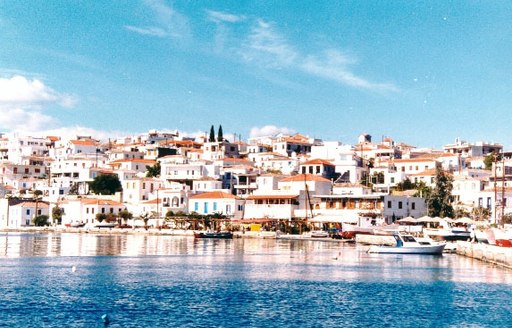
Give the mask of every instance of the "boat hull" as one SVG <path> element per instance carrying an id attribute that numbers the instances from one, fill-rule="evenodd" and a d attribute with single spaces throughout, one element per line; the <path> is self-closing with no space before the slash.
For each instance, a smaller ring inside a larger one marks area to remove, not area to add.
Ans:
<path id="1" fill-rule="evenodd" d="M 215 239 L 232 239 L 233 237 L 233 233 L 231 232 L 195 232 L 194 235 L 195 238 Z"/>
<path id="2" fill-rule="evenodd" d="M 439 245 L 431 245 L 409 246 L 404 246 L 400 247 L 394 246 L 371 246 L 367 253 L 391 254 L 422 254 L 437 255 L 442 254 L 446 244 L 441 244 Z"/>

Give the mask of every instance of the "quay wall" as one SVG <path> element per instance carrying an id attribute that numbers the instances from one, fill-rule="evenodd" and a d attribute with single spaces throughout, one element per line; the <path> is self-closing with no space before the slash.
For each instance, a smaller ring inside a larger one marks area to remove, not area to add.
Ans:
<path id="1" fill-rule="evenodd" d="M 457 241 L 457 254 L 476 259 L 508 268 L 512 270 L 512 248 L 498 246 L 480 243 L 474 243 L 462 241 Z"/>

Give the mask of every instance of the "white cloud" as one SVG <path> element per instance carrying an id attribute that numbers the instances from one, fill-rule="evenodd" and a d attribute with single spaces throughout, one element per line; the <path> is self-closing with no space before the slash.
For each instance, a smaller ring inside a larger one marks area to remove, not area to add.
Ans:
<path id="1" fill-rule="evenodd" d="M 209 20 L 214 22 L 217 23 L 227 22 L 228 23 L 234 23 L 242 21 L 246 18 L 243 16 L 236 15 L 217 11 L 209 10 L 207 10 L 207 16 Z"/>
<path id="2" fill-rule="evenodd" d="M 38 111 L 33 111 L 27 110 L 17 107 L 6 107 L 0 106 L 0 127 L 3 129 L 8 129 L 9 131 L 24 132 L 34 132 L 55 124 L 56 122 L 53 118 Z"/>
<path id="3" fill-rule="evenodd" d="M 187 17 L 178 12 L 172 7 L 161 0 L 147 0 L 143 2 L 151 11 L 154 17 L 154 22 L 155 26 L 147 26 L 143 27 L 131 25 L 126 25 L 125 28 L 130 31 L 145 35 L 160 37 L 171 37 L 177 39 L 182 39 L 190 37 L 191 31 Z"/>
<path id="4" fill-rule="evenodd" d="M 36 131 L 53 126 L 57 125 L 57 120 L 43 113 L 44 106 L 55 104 L 64 107 L 73 107 L 77 101 L 77 96 L 60 93 L 56 91 L 37 79 L 29 79 L 20 75 L 16 75 L 10 78 L 0 78 L 0 129 L 5 130 L 21 132 L 26 131 Z"/>
<path id="5" fill-rule="evenodd" d="M 0 106 L 12 105 L 29 106 L 33 106 L 48 103 L 55 103 L 64 104 L 67 106 L 73 105 L 76 100 L 75 96 L 64 94 L 60 94 L 37 79 L 30 80 L 21 75 L 16 75 L 10 78 L 0 78 Z"/>
<path id="6" fill-rule="evenodd" d="M 119 131 L 108 131 L 98 130 L 90 128 L 76 125 L 76 126 L 55 128 L 53 129 L 48 129 L 38 130 L 37 134 L 41 136 L 57 136 L 65 140 L 70 140 L 74 139 L 78 136 L 91 136 L 92 138 L 106 142 L 110 139 L 112 141 L 119 137 L 126 136 L 127 133 Z M 34 135 L 34 133 L 31 134 Z"/>
<path id="7" fill-rule="evenodd" d="M 267 125 L 260 128 L 261 127 L 255 127 L 251 128 L 249 137 L 252 138 L 271 136 L 274 136 L 279 134 L 290 135 L 294 134 L 297 132 L 295 130 L 284 127 L 277 127 L 273 125 Z"/>

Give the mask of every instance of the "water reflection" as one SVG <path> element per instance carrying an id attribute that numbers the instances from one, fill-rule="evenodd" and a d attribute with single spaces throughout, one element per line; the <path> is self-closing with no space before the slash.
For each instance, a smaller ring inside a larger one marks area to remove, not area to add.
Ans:
<path id="1" fill-rule="evenodd" d="M 512 271 L 453 254 L 447 254 L 440 256 L 367 254 L 366 247 L 329 242 L 258 239 L 210 240 L 185 237 L 158 235 L 121 235 L 57 233 L 40 234 L 2 233 L 0 237 L 0 258 L 120 256 L 131 257 L 176 257 L 176 264 L 193 261 L 196 265 L 211 266 L 211 275 L 243 275 L 247 279 L 280 279 L 284 280 L 297 279 L 313 281 L 373 281 L 377 279 L 384 281 L 414 281 L 423 278 L 426 282 L 441 281 L 498 283 L 512 284 Z M 218 267 L 223 264 L 238 264 L 230 267 L 234 272 L 225 272 Z M 244 267 L 257 264 L 260 270 L 245 270 Z"/>

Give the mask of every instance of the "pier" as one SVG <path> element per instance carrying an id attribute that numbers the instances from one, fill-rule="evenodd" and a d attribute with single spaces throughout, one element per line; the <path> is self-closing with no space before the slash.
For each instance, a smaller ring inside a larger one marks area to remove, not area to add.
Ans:
<path id="1" fill-rule="evenodd" d="M 512 270 L 512 248 L 502 247 L 487 244 L 466 242 L 462 241 L 457 241 L 457 254 L 476 259 L 489 263 L 508 268 Z"/>

